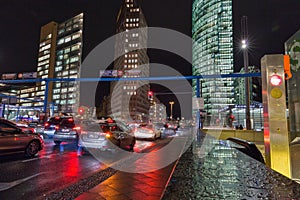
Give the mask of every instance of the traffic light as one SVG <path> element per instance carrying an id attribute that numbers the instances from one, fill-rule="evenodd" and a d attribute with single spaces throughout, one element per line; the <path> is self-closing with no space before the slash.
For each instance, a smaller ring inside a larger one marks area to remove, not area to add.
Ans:
<path id="1" fill-rule="evenodd" d="M 291 175 L 290 162 L 290 151 L 289 147 L 290 143 L 289 138 L 290 138 L 287 124 L 286 103 L 286 95 L 285 80 L 290 78 L 288 62 L 287 57 L 280 54 L 273 55 L 266 55 L 261 59 L 262 79 L 263 112 L 264 120 L 264 133 L 265 155 L 266 164 L 274 170 L 288 177 L 292 176 Z M 285 162 L 285 165 L 281 164 Z"/>
<path id="2" fill-rule="evenodd" d="M 79 107 L 78 109 L 78 113 L 81 115 L 83 115 L 85 111 L 86 110 L 82 107 Z"/>
<path id="3" fill-rule="evenodd" d="M 149 100 L 153 100 L 153 93 L 154 92 L 150 91 L 148 93 L 148 98 Z"/>
<path id="4" fill-rule="evenodd" d="M 272 88 L 271 87 L 270 93 L 271 97 L 275 98 L 276 99 L 280 98 L 281 96 L 282 98 L 283 93 L 282 88 L 280 86 L 282 85 L 283 81 L 282 77 L 276 74 L 274 74 L 270 76 L 270 84 Z"/>

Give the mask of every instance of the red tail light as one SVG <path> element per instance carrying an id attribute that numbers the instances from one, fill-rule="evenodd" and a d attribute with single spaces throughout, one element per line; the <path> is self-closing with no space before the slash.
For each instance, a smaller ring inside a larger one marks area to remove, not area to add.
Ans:
<path id="1" fill-rule="evenodd" d="M 43 125 L 46 127 L 50 126 L 51 125 L 47 122 Z"/>
<path id="2" fill-rule="evenodd" d="M 57 117 L 54 118 L 57 120 L 59 120 L 61 118 L 57 116 Z"/>
<path id="3" fill-rule="evenodd" d="M 59 126 L 55 126 L 55 130 L 59 130 Z"/>
<path id="4" fill-rule="evenodd" d="M 73 118 L 69 118 L 68 120 L 69 122 L 73 122 L 74 121 Z"/>
<path id="5" fill-rule="evenodd" d="M 78 127 L 74 127 L 73 130 L 77 130 L 77 131 L 81 130 L 81 127 L 77 126 Z"/>

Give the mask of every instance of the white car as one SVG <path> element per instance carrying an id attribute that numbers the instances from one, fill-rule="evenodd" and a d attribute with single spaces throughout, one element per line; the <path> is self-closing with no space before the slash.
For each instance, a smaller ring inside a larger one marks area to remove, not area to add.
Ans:
<path id="1" fill-rule="evenodd" d="M 158 138 L 161 138 L 161 130 L 152 125 L 147 125 L 145 126 L 141 126 L 134 129 L 133 128 L 134 134 L 134 136 L 138 139 L 149 139 L 154 140 Z"/>

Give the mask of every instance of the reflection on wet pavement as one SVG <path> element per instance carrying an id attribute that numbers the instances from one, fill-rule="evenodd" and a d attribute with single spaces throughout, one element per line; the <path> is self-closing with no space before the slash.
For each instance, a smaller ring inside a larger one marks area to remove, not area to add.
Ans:
<path id="1" fill-rule="evenodd" d="M 164 199 L 251 199 L 300 199 L 300 185 L 295 182 L 272 170 L 261 163 L 249 157 L 235 149 L 228 146 L 226 142 L 222 142 L 209 138 L 205 144 L 200 143 L 204 140 L 194 143 L 192 147 L 181 157 L 163 198 Z"/>

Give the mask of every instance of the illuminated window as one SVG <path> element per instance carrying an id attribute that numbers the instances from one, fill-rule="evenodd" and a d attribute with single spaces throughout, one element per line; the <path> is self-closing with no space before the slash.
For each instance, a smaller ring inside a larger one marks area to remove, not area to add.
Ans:
<path id="1" fill-rule="evenodd" d="M 59 40 L 57 44 L 59 45 L 64 43 L 64 38 L 63 38 Z"/>

